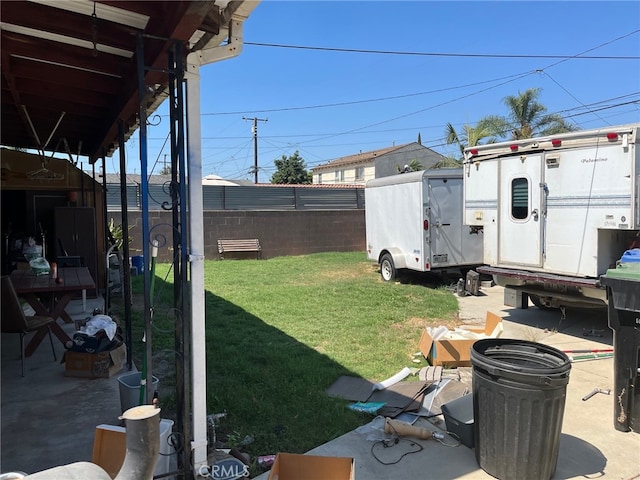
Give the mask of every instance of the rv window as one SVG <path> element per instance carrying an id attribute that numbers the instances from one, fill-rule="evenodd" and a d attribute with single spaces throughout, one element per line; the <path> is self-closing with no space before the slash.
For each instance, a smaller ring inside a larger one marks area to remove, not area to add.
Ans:
<path id="1" fill-rule="evenodd" d="M 528 189 L 529 191 L 528 180 L 525 178 L 517 178 L 512 180 L 511 191 L 512 199 L 511 204 L 512 216 L 516 219 L 525 219 L 528 215 Z"/>

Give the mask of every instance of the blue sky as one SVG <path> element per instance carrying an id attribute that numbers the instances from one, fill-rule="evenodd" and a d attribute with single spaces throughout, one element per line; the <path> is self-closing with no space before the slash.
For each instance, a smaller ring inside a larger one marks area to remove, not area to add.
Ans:
<path id="1" fill-rule="evenodd" d="M 459 129 L 489 114 L 506 115 L 503 98 L 533 87 L 541 88 L 540 100 L 551 113 L 557 113 L 583 129 L 640 122 L 640 2 L 634 1 L 469 1 L 290 1 L 262 0 L 244 24 L 244 47 L 240 57 L 204 66 L 201 70 L 202 153 L 203 173 L 234 179 L 253 179 L 254 154 L 251 122 L 242 117 L 268 119 L 258 123 L 259 182 L 268 182 L 275 169 L 274 160 L 298 151 L 310 168 L 342 156 L 415 141 L 420 133 L 422 144 L 444 154 L 456 154 L 455 146 L 444 144 L 445 123 L 449 122 Z M 158 126 L 149 128 L 149 165 L 157 174 L 168 151 L 162 149 L 168 130 L 166 116 Z M 127 143 L 128 173 L 139 173 L 138 144 L 134 138 Z M 107 161 L 107 172 L 117 171 L 117 154 Z M 379 51 L 388 53 L 346 52 L 335 49 Z"/>

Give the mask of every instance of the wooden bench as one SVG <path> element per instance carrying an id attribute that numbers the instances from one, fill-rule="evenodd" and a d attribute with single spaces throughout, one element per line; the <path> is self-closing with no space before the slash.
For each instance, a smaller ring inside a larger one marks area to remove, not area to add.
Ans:
<path id="1" fill-rule="evenodd" d="M 218 239 L 218 249 L 221 260 L 225 258 L 225 253 L 238 252 L 255 252 L 257 260 L 261 258 L 261 247 L 258 239 Z"/>

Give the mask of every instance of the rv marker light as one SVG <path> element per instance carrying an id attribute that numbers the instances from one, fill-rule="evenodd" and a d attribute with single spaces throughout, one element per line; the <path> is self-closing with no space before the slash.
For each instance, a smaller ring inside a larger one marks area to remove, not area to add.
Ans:
<path id="1" fill-rule="evenodd" d="M 476 149 L 472 149 L 468 152 L 472 155 L 476 155 L 478 154 L 478 150 Z"/>
<path id="2" fill-rule="evenodd" d="M 514 144 L 512 145 L 510 145 L 510 150 L 514 152 L 518 150 L 518 145 Z"/>
<path id="3" fill-rule="evenodd" d="M 552 142 L 551 141 L 553 147 L 557 147 L 561 146 L 562 142 L 560 139 L 553 139 Z"/>
<path id="4" fill-rule="evenodd" d="M 612 132 L 607 134 L 607 139 L 610 141 L 614 141 L 618 140 L 618 134 L 614 132 Z"/>
<path id="5" fill-rule="evenodd" d="M 425 219 L 423 225 L 423 227 L 425 231 L 428 230 L 429 226 L 429 223 L 427 219 Z"/>

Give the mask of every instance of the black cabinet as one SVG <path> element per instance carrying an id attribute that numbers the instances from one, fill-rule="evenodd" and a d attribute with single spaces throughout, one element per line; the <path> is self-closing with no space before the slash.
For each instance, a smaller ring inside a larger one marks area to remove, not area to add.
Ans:
<path id="1" fill-rule="evenodd" d="M 96 284 L 98 283 L 97 272 L 97 259 L 96 228 L 95 211 L 93 207 L 59 207 L 55 209 L 55 228 L 57 249 L 56 247 L 57 257 L 68 256 L 77 256 L 81 258 L 82 264 L 88 268 Z"/>

